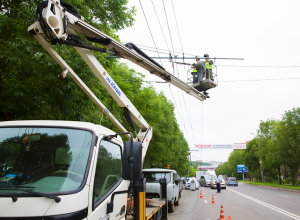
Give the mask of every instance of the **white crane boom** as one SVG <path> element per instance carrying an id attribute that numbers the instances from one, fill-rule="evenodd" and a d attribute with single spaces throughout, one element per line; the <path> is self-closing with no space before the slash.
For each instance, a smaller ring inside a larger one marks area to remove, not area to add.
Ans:
<path id="1" fill-rule="evenodd" d="M 65 44 L 71 44 L 79 47 L 88 45 L 79 45 L 83 43 L 78 43 L 70 42 L 70 29 L 71 29 L 81 34 L 95 42 L 99 43 L 103 46 L 107 48 L 111 51 L 117 56 L 127 59 L 133 62 L 164 80 L 168 82 L 182 90 L 201 101 L 205 100 L 207 97 L 199 91 L 168 72 L 162 67 L 154 61 L 127 47 L 94 27 L 83 20 L 81 16 L 74 14 L 74 12 L 70 12 L 62 7 L 59 1 L 48 0 L 47 10 L 44 10 L 42 17 L 52 31 L 53 36 L 57 42 Z"/>

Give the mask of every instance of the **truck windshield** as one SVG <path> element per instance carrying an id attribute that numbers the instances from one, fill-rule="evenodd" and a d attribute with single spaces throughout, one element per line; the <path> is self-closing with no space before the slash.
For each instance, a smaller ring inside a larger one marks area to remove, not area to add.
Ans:
<path id="1" fill-rule="evenodd" d="M 11 128 L 0 128 L 0 186 L 8 185 L 17 187 L 0 187 L 0 194 L 22 193 L 29 194 L 16 188 L 21 187 L 37 192 L 59 192 L 76 190 L 82 183 L 86 168 L 90 152 L 93 134 L 89 131 L 76 129 L 58 128 L 32 127 L 15 127 Z"/>
<path id="2" fill-rule="evenodd" d="M 159 182 L 159 179 L 166 178 L 166 180 L 169 184 L 171 177 L 170 173 L 165 173 L 157 172 L 159 173 L 151 172 L 143 172 L 142 177 L 145 178 L 146 178 L 146 182 Z"/>

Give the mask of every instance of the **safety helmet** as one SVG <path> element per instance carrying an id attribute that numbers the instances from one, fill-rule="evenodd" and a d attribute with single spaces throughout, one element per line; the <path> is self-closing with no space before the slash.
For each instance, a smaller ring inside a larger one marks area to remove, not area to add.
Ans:
<path id="1" fill-rule="evenodd" d="M 196 60 L 201 58 L 197 55 L 195 58 L 196 58 Z"/>
<path id="2" fill-rule="evenodd" d="M 209 55 L 208 54 L 204 54 L 204 58 L 205 57 L 209 58 Z"/>

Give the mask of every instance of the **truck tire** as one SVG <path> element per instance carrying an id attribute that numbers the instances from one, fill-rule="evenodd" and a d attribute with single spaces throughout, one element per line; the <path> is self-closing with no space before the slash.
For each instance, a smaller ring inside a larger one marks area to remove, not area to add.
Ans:
<path id="1" fill-rule="evenodd" d="M 173 203 L 169 203 L 168 206 L 168 212 L 173 213 L 175 209 L 174 201 Z"/>
<path id="2" fill-rule="evenodd" d="M 175 203 L 175 206 L 179 206 L 179 199 L 178 197 L 177 201 L 173 202 Z"/>

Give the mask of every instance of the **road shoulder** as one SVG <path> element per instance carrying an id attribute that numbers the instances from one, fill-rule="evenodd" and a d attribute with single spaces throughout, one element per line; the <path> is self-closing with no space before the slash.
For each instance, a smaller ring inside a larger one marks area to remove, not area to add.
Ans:
<path id="1" fill-rule="evenodd" d="M 245 184 L 246 184 L 259 187 L 273 189 L 284 191 L 294 192 L 296 193 L 300 193 L 300 190 L 289 189 L 276 187 L 268 186 L 258 185 L 254 184 L 250 184 L 246 182 L 242 182 Z"/>

